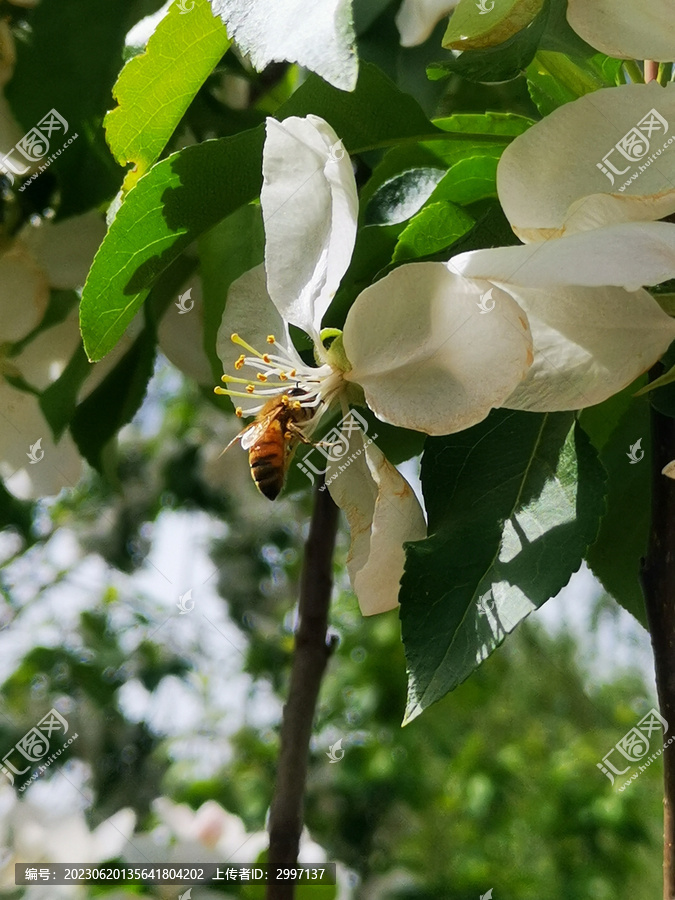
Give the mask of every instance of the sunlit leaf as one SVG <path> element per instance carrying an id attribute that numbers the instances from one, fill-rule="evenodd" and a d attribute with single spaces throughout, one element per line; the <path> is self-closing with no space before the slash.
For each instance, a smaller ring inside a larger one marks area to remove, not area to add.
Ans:
<path id="1" fill-rule="evenodd" d="M 122 70 L 113 89 L 118 106 L 109 112 L 104 122 L 107 140 L 113 154 L 120 165 L 133 163 L 134 167 L 125 180 L 125 188 L 130 189 L 157 159 L 201 86 L 227 49 L 230 43 L 223 23 L 212 14 L 208 0 L 194 0 L 188 15 L 183 12 L 178 3 L 174 2 L 151 36 L 144 52 L 130 60 Z"/>

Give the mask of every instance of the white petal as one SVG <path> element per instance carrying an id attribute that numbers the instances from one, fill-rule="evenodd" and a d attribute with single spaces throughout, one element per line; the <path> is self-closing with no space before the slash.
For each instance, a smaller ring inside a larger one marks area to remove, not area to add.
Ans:
<path id="1" fill-rule="evenodd" d="M 356 235 L 358 200 L 355 181 L 350 160 L 333 129 L 316 115 L 305 118 L 292 117 L 280 122 L 267 118 L 267 134 L 263 155 L 263 184 L 261 199 L 266 238 L 265 257 L 269 293 L 283 317 L 316 338 L 325 312 L 331 301 L 350 262 Z"/>
<path id="2" fill-rule="evenodd" d="M 201 280 L 196 278 L 195 283 L 184 289 L 182 307 L 189 310 L 185 312 L 175 305 L 179 300 L 169 305 L 159 324 L 158 331 L 158 343 L 162 352 L 172 364 L 199 384 L 206 386 L 213 386 L 214 381 L 210 363 L 204 348 L 204 309 Z M 191 296 L 185 297 L 189 290 Z"/>
<path id="3" fill-rule="evenodd" d="M 92 833 L 92 862 L 97 862 L 118 857 L 132 836 L 136 820 L 136 813 L 131 808 L 123 808 L 102 822 Z"/>
<path id="4" fill-rule="evenodd" d="M 336 87 L 350 92 L 356 86 L 358 62 L 354 46 L 355 41 L 350 0 L 273 0 L 211 0 L 213 12 L 221 17 L 227 26 L 229 33 L 243 52 L 249 55 L 255 68 L 261 71 L 268 63 L 286 61 L 296 63 L 316 73 Z"/>
<path id="5" fill-rule="evenodd" d="M 17 240 L 7 251 L 0 256 L 0 343 L 17 341 L 23 338 L 39 324 L 46 309 L 49 298 L 49 287 L 46 274 L 35 259 L 23 242 Z"/>
<path id="6" fill-rule="evenodd" d="M 350 310 L 344 328 L 344 349 L 353 367 L 346 377 L 362 386 L 369 406 L 383 421 L 433 434 L 448 434 L 467 428 L 485 418 L 493 407 L 501 405 L 524 376 L 531 362 L 531 337 L 525 315 L 510 295 L 485 282 L 477 282 L 453 273 L 442 263 L 427 262 L 403 265 L 361 293 Z"/>
<path id="7" fill-rule="evenodd" d="M 450 13 L 457 5 L 460 0 L 403 0 L 395 19 L 400 35 L 401 46 L 408 47 L 419 45 L 429 38 L 438 22 Z"/>
<path id="8" fill-rule="evenodd" d="M 512 408 L 541 412 L 578 409 L 599 403 L 621 390 L 655 363 L 675 338 L 675 321 L 666 315 L 652 297 L 644 290 L 629 292 L 617 287 L 595 288 L 513 288 L 516 298 L 527 313 L 534 341 L 534 362 L 527 376 L 503 405 Z"/>
<path id="9" fill-rule="evenodd" d="M 43 390 L 60 376 L 81 342 L 77 309 L 74 309 L 63 322 L 42 331 L 25 346 L 21 353 L 11 358 L 10 363 L 17 368 L 25 380 L 36 389 Z"/>
<path id="10" fill-rule="evenodd" d="M 21 499 L 33 499 L 58 494 L 62 488 L 75 486 L 81 474 L 82 462 L 77 450 L 68 433 L 64 434 L 58 444 L 54 443 L 49 426 L 40 409 L 37 397 L 32 394 L 17 390 L 0 377 L 0 473 L 8 490 Z M 34 451 L 33 457 L 39 457 L 39 461 L 31 464 L 29 455 L 30 449 L 39 439 L 40 447 Z"/>
<path id="11" fill-rule="evenodd" d="M 675 84 L 662 87 L 654 82 L 603 89 L 590 93 L 559 108 L 514 140 L 501 157 L 497 174 L 497 185 L 500 202 L 516 234 L 527 242 L 626 221 L 646 221 L 660 219 L 675 212 Z M 616 145 L 626 150 L 626 141 L 632 145 L 632 161 Z"/>
<path id="12" fill-rule="evenodd" d="M 399 584 L 403 571 L 405 557 L 403 542 L 423 539 L 426 535 L 426 526 L 423 512 L 411 487 L 371 440 L 370 434 L 365 440 L 361 432 L 354 432 L 350 439 L 350 453 L 342 463 L 335 463 L 330 466 L 326 478 L 331 495 L 347 516 L 351 534 L 351 546 L 346 566 L 363 615 L 371 615 L 393 609 L 398 605 Z"/>
<path id="13" fill-rule="evenodd" d="M 663 222 L 636 223 L 630 222 L 554 239 L 518 246 L 471 251 L 452 258 L 452 266 L 466 277 L 481 278 L 496 282 L 531 287 L 543 287 L 548 285 L 619 286 L 634 291 L 643 285 L 653 285 L 675 277 L 675 225 Z"/>
<path id="14" fill-rule="evenodd" d="M 38 227 L 28 226 L 22 231 L 20 237 L 30 249 L 48 275 L 50 286 L 59 289 L 75 289 L 83 286 L 95 254 L 99 247 L 106 233 L 104 217 L 96 212 L 90 212 L 83 215 L 71 218 L 58 223 L 44 221 Z"/>
<path id="15" fill-rule="evenodd" d="M 573 29 L 586 41 L 598 50 L 614 58 L 645 59 L 664 61 L 672 61 L 675 54 L 675 17 L 672 0 L 619 0 L 568 0 L 567 19 Z"/>
<path id="16" fill-rule="evenodd" d="M 247 365 L 236 371 L 234 363 L 246 351 L 231 341 L 231 335 L 235 333 L 261 353 L 274 352 L 267 342 L 267 337 L 272 334 L 278 342 L 300 366 L 303 362 L 292 346 L 287 326 L 267 293 L 265 269 L 262 264 L 245 273 L 233 282 L 229 289 L 225 309 L 217 337 L 216 351 L 223 364 L 224 374 L 255 380 L 258 371 Z M 243 408 L 244 414 L 262 403 L 259 398 L 238 398 L 232 398 L 234 406 Z M 243 390 L 243 385 L 229 384 L 233 390 Z"/>

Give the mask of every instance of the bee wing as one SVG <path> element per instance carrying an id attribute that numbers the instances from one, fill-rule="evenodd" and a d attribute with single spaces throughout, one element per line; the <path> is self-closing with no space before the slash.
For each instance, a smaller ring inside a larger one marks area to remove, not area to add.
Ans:
<path id="1" fill-rule="evenodd" d="M 254 423 L 249 426 L 239 435 L 242 448 L 248 450 L 259 440 L 261 439 L 269 427 L 269 419 L 267 416 L 265 419 Z"/>
<path id="2" fill-rule="evenodd" d="M 250 432 L 257 431 L 258 426 L 257 423 L 253 423 L 247 426 L 234 437 L 223 450 L 220 455 L 221 456 L 225 454 L 235 443 L 240 442 L 242 447 L 247 450 L 250 447 L 252 442 L 249 439 Z"/>

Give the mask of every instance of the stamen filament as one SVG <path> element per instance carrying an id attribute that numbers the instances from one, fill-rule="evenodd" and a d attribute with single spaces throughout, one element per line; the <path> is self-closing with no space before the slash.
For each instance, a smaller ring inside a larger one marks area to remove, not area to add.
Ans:
<path id="1" fill-rule="evenodd" d="M 251 384 L 252 383 L 250 379 L 224 375 L 220 379 L 225 383 Z M 277 382 L 266 380 L 265 383 L 267 386 L 288 387 L 287 380 L 281 380 Z"/>
<path id="2" fill-rule="evenodd" d="M 243 347 L 255 356 L 261 359 L 263 358 L 263 354 L 260 353 L 254 348 L 240 337 L 236 332 L 231 335 L 231 341 L 234 343 Z"/>

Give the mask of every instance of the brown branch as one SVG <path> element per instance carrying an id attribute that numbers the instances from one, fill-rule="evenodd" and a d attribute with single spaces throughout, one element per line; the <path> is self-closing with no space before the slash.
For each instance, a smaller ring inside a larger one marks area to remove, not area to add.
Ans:
<path id="1" fill-rule="evenodd" d="M 332 563 L 338 520 L 338 510 L 327 489 L 321 490 L 319 483 L 315 491 L 314 506 L 304 557 L 299 604 L 299 620 L 287 702 L 284 708 L 281 732 L 281 744 L 275 789 L 269 820 L 269 862 L 273 867 L 290 868 L 296 866 L 303 821 L 303 802 L 308 765 L 309 747 L 319 689 L 333 646 L 326 641 L 329 608 L 332 586 Z M 267 900 L 292 900 L 295 892 L 292 884 L 270 884 L 267 891 Z"/>
<path id="2" fill-rule="evenodd" d="M 675 419 L 665 416 L 652 407 L 652 500 L 651 523 L 647 556 L 643 562 L 641 577 L 654 656 L 656 682 L 661 714 L 668 724 L 669 734 L 675 727 L 675 481 L 661 474 L 663 467 L 675 458 Z M 663 749 L 664 773 L 664 851 L 663 856 L 664 900 L 671 900 L 675 894 L 675 743 Z"/>

